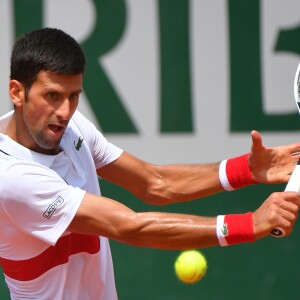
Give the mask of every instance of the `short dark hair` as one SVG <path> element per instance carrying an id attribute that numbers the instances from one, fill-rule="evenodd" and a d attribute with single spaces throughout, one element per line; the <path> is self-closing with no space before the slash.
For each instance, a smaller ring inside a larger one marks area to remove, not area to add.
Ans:
<path id="1" fill-rule="evenodd" d="M 16 40 L 12 49 L 11 60 L 11 69 L 10 80 L 17 80 L 22 83 L 27 90 L 29 90 L 40 71 L 51 71 L 60 74 L 74 75 L 77 74 L 83 74 L 85 69 L 86 59 L 83 51 L 75 39 L 60 29 L 52 28 L 42 28 L 28 33 Z"/>

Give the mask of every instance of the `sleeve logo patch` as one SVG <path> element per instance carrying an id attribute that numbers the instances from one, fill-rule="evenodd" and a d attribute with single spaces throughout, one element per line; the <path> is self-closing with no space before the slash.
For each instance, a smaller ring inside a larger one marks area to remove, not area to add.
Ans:
<path id="1" fill-rule="evenodd" d="M 52 202 L 44 213 L 43 216 L 48 219 L 50 219 L 50 218 L 58 207 L 65 201 L 59 196 L 54 202 Z"/>

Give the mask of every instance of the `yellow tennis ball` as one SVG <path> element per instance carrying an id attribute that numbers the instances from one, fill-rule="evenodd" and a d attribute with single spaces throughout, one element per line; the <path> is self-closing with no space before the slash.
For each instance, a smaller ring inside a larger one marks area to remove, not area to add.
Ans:
<path id="1" fill-rule="evenodd" d="M 207 266 L 207 262 L 205 258 L 199 251 L 195 250 L 189 250 L 181 252 L 181 253 L 177 258 L 175 262 L 175 272 L 178 278 L 182 281 L 186 283 L 194 283 L 198 281 L 206 274 Z"/>

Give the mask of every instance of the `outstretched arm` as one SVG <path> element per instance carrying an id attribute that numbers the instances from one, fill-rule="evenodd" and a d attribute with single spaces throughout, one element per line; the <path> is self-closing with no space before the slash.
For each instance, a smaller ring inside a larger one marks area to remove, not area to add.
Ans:
<path id="1" fill-rule="evenodd" d="M 92 195 L 87 193 L 84 198 L 82 203 L 68 229 L 70 231 L 80 233 L 95 235 L 101 235 L 133 246 L 166 249 L 187 249 L 208 247 L 218 245 L 219 241 L 216 232 L 216 217 L 204 217 L 193 215 L 156 212 L 147 212 L 139 213 L 135 212 L 118 202 L 108 198 Z M 246 229 L 253 238 L 251 241 L 267 236 L 273 228 L 280 227 L 290 234 L 297 216 L 300 203 L 300 198 L 296 193 L 290 192 L 273 193 L 253 214 L 250 221 L 251 228 Z M 242 241 L 244 233 L 238 231 L 238 235 L 234 238 Z M 233 224 L 230 226 L 239 226 L 239 224 Z"/>
<path id="2" fill-rule="evenodd" d="M 124 152 L 117 160 L 98 170 L 98 175 L 109 181 L 121 186 L 136 196 L 149 204 L 160 205 L 191 200 L 199 198 L 222 191 L 223 189 L 220 183 L 218 175 L 219 163 L 209 164 L 192 164 L 194 165 L 185 164 L 163 165 L 165 166 L 156 165 L 145 162 L 128 153 Z"/>
<path id="3" fill-rule="evenodd" d="M 126 189 L 144 201 L 153 204 L 159 205 L 196 199 L 220 192 L 224 190 L 219 178 L 219 163 L 203 164 L 188 164 L 158 165 L 151 164 L 139 159 L 128 153 L 124 152 L 120 158 L 106 166 L 97 170 L 98 175 Z M 235 161 L 232 172 L 238 173 L 242 164 L 247 167 L 248 176 L 253 180 L 259 183 L 282 183 L 288 180 L 295 165 L 299 158 L 300 143 L 293 144 L 274 148 L 268 148 L 263 145 L 261 137 L 258 132 L 252 130 L 252 144 L 251 151 L 248 156 L 244 156 L 241 164 L 239 159 L 232 159 L 227 161 Z"/>

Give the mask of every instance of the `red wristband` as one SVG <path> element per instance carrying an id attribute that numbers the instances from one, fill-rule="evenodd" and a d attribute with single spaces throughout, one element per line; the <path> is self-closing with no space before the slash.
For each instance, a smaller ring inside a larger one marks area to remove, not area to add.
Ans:
<path id="1" fill-rule="evenodd" d="M 220 245 L 223 246 L 247 242 L 251 242 L 255 241 L 253 229 L 252 211 L 244 214 L 233 214 L 222 216 L 218 216 L 217 221 L 217 235 Z"/>
<path id="2" fill-rule="evenodd" d="M 226 173 L 228 181 L 231 187 L 234 189 L 240 188 L 249 185 L 254 184 L 257 182 L 253 180 L 251 172 L 248 164 L 248 160 L 249 154 L 246 154 L 241 156 L 229 159 L 226 164 Z"/>

